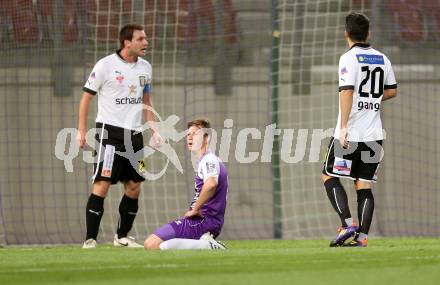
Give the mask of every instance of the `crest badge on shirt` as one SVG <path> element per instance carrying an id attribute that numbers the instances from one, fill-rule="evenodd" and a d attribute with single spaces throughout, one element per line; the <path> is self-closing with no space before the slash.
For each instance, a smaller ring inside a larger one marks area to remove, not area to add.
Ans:
<path id="1" fill-rule="evenodd" d="M 214 163 L 206 162 L 206 165 L 207 173 L 214 173 L 216 169 L 215 170 L 215 165 Z"/>
<path id="2" fill-rule="evenodd" d="M 124 77 L 120 71 L 115 71 L 116 75 L 116 80 L 119 81 L 119 82 L 121 85 L 124 79 Z"/>
<path id="3" fill-rule="evenodd" d="M 139 82 L 141 87 L 144 87 L 147 83 L 146 77 L 144 76 L 139 76 Z"/>
<path id="4" fill-rule="evenodd" d="M 130 85 L 128 86 L 129 88 L 129 95 L 135 95 L 137 90 L 137 89 L 136 85 Z"/>

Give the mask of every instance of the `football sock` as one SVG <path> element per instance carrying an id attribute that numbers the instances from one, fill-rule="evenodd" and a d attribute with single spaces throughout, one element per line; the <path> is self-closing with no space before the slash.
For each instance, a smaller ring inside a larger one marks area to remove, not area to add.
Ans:
<path id="1" fill-rule="evenodd" d="M 171 249 L 180 250 L 203 249 L 211 249 L 209 242 L 205 240 L 185 239 L 178 238 L 174 238 L 163 242 L 160 245 L 160 249 L 163 250 L 173 250 Z"/>
<path id="2" fill-rule="evenodd" d="M 127 236 L 128 233 L 131 229 L 138 210 L 138 199 L 134 199 L 127 197 L 129 196 L 124 195 L 121 200 L 119 207 L 120 218 L 118 224 L 117 232 L 118 238 L 122 238 Z"/>
<path id="3" fill-rule="evenodd" d="M 92 193 L 89 197 L 86 208 L 86 222 L 87 232 L 86 239 L 97 239 L 99 228 L 100 223 L 104 210 L 103 206 L 104 202 L 104 198 L 96 195 Z"/>
<path id="4" fill-rule="evenodd" d="M 374 198 L 371 189 L 361 189 L 356 191 L 357 195 L 358 210 L 359 228 L 359 232 L 361 233 L 368 234 L 372 220 L 374 209 Z"/>
<path id="5" fill-rule="evenodd" d="M 353 221 L 351 215 L 349 208 L 347 195 L 343 186 L 340 182 L 339 178 L 332 178 L 325 181 L 324 185 L 326 189 L 327 195 L 333 207 L 338 214 L 340 218 L 343 228 L 351 225 Z"/>

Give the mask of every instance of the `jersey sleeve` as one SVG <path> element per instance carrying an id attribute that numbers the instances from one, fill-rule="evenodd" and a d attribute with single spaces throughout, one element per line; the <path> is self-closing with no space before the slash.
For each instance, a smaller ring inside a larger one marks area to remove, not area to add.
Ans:
<path id="1" fill-rule="evenodd" d="M 220 172 L 220 165 L 218 160 L 215 156 L 211 155 L 210 155 L 206 157 L 201 161 L 201 172 L 203 180 L 205 183 L 208 178 L 213 177 L 217 180 L 219 176 Z"/>
<path id="2" fill-rule="evenodd" d="M 388 72 L 387 72 L 384 84 L 384 89 L 395 89 L 397 88 L 397 84 L 392 66 L 389 60 L 387 60 L 387 63 L 389 67 Z"/>
<path id="3" fill-rule="evenodd" d="M 87 92 L 93 95 L 96 95 L 104 81 L 105 75 L 105 69 L 104 64 L 102 60 L 99 60 L 95 65 L 86 82 L 83 88 L 83 91 Z"/>
<path id="4" fill-rule="evenodd" d="M 152 68 L 150 64 L 148 64 L 147 70 L 148 78 L 145 80 L 147 80 L 143 90 L 143 93 L 151 93 L 152 74 Z"/>
<path id="5" fill-rule="evenodd" d="M 339 93 L 343 90 L 354 90 L 355 83 L 356 77 L 357 66 L 356 62 L 352 59 L 350 58 L 349 54 L 345 54 L 340 57 L 339 64 L 338 74 L 339 78 Z"/>

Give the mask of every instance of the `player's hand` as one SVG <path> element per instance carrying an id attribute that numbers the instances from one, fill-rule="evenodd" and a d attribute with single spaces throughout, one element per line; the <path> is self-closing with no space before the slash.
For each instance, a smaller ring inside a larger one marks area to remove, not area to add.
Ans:
<path id="1" fill-rule="evenodd" d="M 150 146 L 152 146 L 154 148 L 158 148 L 164 144 L 164 140 L 160 134 L 158 133 L 160 132 L 154 131 L 150 140 Z"/>
<path id="2" fill-rule="evenodd" d="M 86 132 L 82 130 L 78 130 L 76 138 L 77 144 L 78 144 L 80 148 L 84 148 L 86 144 Z"/>
<path id="3" fill-rule="evenodd" d="M 187 211 L 184 216 L 185 217 L 195 217 L 200 216 L 198 217 L 203 217 L 202 212 L 201 214 L 201 210 L 197 211 L 193 209 L 192 209 L 188 211 Z"/>
<path id="4" fill-rule="evenodd" d="M 339 141 L 340 141 L 341 146 L 345 149 L 347 149 L 349 147 L 348 134 L 348 129 L 346 128 L 341 128 Z"/>

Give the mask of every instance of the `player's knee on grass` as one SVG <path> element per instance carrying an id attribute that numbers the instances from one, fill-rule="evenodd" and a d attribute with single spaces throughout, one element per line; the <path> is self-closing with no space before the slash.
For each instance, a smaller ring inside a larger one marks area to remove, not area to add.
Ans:
<path id="1" fill-rule="evenodd" d="M 147 237 L 144 243 L 144 248 L 147 250 L 156 250 L 160 249 L 160 245 L 163 241 L 162 239 L 157 236 L 153 234 L 151 234 L 151 235 Z"/>
<path id="2" fill-rule="evenodd" d="M 141 186 L 141 182 L 137 182 L 129 181 L 124 184 L 124 191 L 125 193 L 129 198 L 136 199 L 139 197 Z"/>

